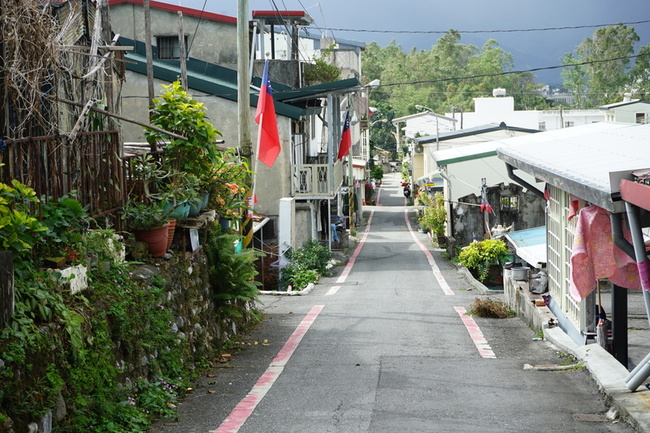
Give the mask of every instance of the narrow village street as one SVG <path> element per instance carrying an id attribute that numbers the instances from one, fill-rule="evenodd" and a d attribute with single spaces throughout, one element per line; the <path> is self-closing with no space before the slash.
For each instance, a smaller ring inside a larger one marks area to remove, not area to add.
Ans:
<path id="1" fill-rule="evenodd" d="M 267 320 L 241 342 L 242 350 L 233 354 L 233 359 L 202 378 L 202 382 L 179 407 L 180 421 L 161 421 L 151 430 L 156 433 L 229 432 L 522 432 L 567 431 L 576 432 L 632 432 L 628 424 L 606 420 L 607 409 L 586 370 L 559 371 L 526 371 L 524 365 L 556 365 L 567 361 L 548 343 L 542 340 L 518 318 L 488 319 L 464 315 L 476 297 L 487 296 L 472 289 L 449 261 L 433 249 L 426 235 L 416 231 L 400 191 L 398 174 L 386 175 L 377 206 L 368 208 L 366 233 L 360 229 L 361 243 L 345 268 L 337 267 L 333 276 L 324 278 L 308 296 L 262 296 L 261 303 Z"/>

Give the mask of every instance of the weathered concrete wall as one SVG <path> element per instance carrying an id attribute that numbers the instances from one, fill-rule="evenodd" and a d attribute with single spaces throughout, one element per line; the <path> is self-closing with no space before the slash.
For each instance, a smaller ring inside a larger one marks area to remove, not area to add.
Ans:
<path id="1" fill-rule="evenodd" d="M 487 188 L 487 198 L 495 214 L 489 214 L 489 227 L 492 228 L 498 225 L 509 227 L 514 231 L 541 226 L 545 225 L 545 200 L 537 195 L 514 183 L 506 184 L 501 183 L 495 186 Z M 457 240 L 460 245 L 467 245 L 474 240 L 481 240 L 484 236 L 483 214 L 480 210 L 481 195 L 472 194 L 459 199 L 459 203 L 454 203 L 452 208 L 453 228 L 452 236 Z M 502 207 L 502 198 L 515 197 L 519 205 L 515 208 Z"/>
<path id="2" fill-rule="evenodd" d="M 185 14 L 183 18 L 184 32 L 187 36 L 188 56 L 198 58 L 230 68 L 235 70 L 237 64 L 236 21 L 235 17 L 223 17 L 224 21 L 196 17 Z M 144 11 L 142 5 L 136 5 L 129 3 L 118 4 L 110 7 L 112 29 L 115 33 L 131 39 L 145 41 Z M 151 7 L 151 16 L 152 44 L 156 45 L 156 36 L 178 36 L 178 16 L 176 12 Z"/>

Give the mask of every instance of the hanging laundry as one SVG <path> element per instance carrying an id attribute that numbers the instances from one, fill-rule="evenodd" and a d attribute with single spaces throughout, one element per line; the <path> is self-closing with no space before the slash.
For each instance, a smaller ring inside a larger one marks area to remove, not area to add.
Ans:
<path id="1" fill-rule="evenodd" d="M 579 212 L 570 261 L 571 265 L 570 276 L 570 292 L 573 298 L 579 301 L 583 299 L 594 290 L 598 279 L 607 278 L 614 284 L 624 288 L 635 289 L 641 288 L 638 270 L 634 260 L 614 245 L 609 212 L 597 206 L 583 207 Z M 626 239 L 631 240 L 629 229 L 624 225 L 623 234 Z"/>

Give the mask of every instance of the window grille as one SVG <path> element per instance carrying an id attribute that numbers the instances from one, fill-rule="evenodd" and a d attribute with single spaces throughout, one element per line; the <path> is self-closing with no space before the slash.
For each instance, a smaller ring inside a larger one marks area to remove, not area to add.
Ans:
<path id="1" fill-rule="evenodd" d="M 167 60 L 176 59 L 180 59 L 180 46 L 178 36 L 156 36 L 157 42 L 158 59 Z M 185 35 L 185 46 L 188 47 L 188 39 Z"/>

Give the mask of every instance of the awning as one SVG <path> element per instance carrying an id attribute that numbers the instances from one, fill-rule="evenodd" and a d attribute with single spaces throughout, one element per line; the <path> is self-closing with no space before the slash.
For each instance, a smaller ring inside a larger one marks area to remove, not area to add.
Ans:
<path id="1" fill-rule="evenodd" d="M 416 184 L 421 188 L 425 187 L 429 188 L 443 188 L 444 180 L 441 175 L 439 170 L 436 170 L 425 175 L 417 179 Z"/>
<path id="2" fill-rule="evenodd" d="M 509 233 L 504 236 L 512 244 L 515 249 L 517 256 L 532 266 L 538 267 L 540 263 L 547 263 L 546 244 L 546 227 L 543 226 Z"/>

